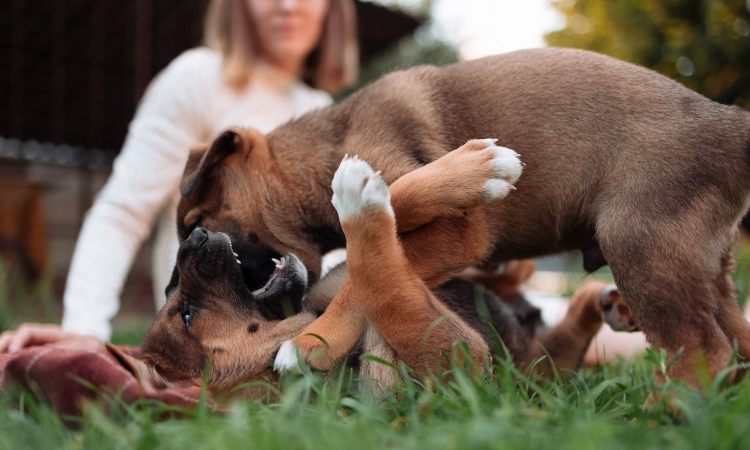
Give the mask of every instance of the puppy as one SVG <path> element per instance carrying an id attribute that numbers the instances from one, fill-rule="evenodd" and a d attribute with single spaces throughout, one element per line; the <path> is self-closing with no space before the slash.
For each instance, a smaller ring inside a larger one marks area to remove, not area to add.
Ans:
<path id="1" fill-rule="evenodd" d="M 337 104 L 293 120 L 265 136 L 249 129 L 232 129 L 190 156 L 183 179 L 178 228 L 184 239 L 197 224 L 230 234 L 248 276 L 260 287 L 274 269 L 269 258 L 294 251 L 305 264 L 313 281 L 318 276 L 321 254 L 344 244 L 345 236 L 331 202 L 330 180 L 344 154 L 356 154 L 376 168 L 390 185 L 391 203 L 403 252 L 421 280 L 431 289 L 470 266 L 488 267 L 504 261 L 580 249 L 588 271 L 609 263 L 625 302 L 653 346 L 665 348 L 670 356 L 684 349 L 668 375 L 697 387 L 701 367 L 714 376 L 729 362 L 735 340 L 742 356 L 750 358 L 750 327 L 738 310 L 730 277 L 738 221 L 747 209 L 750 190 L 750 113 L 713 102 L 652 71 L 589 52 L 566 49 L 539 49 L 520 51 L 440 68 L 420 67 L 387 75 Z M 293 339 L 294 350 L 315 367 L 326 368 L 347 353 L 363 335 L 366 322 L 362 311 L 372 299 L 354 299 L 346 284 L 325 313 Z M 484 185 L 487 169 L 476 163 L 486 145 L 468 138 L 488 135 L 522 154 L 526 164 L 520 181 Z M 504 192 L 514 183 L 519 190 L 503 201 L 482 205 L 475 192 Z M 410 349 L 393 342 L 396 354 L 408 354 Z M 394 331 L 409 325 L 392 316 Z M 426 323 L 440 316 L 433 310 Z M 420 195 L 398 195 L 406 190 Z"/>
<path id="2" fill-rule="evenodd" d="M 245 283 L 228 235 L 196 228 L 180 246 L 175 275 L 167 290 L 167 301 L 148 330 L 141 348 L 142 359 L 136 359 L 120 352 L 118 356 L 147 388 L 198 386 L 205 379 L 212 396 L 263 398 L 269 392 L 256 384 L 238 389 L 243 384 L 255 381 L 276 382 L 277 377 L 272 368 L 274 354 L 281 344 L 311 323 L 347 280 L 347 265 L 341 264 L 306 291 L 307 270 L 299 259 L 291 253 L 281 258 L 266 285 L 252 292 Z M 408 269 L 391 282 L 388 293 L 402 297 L 417 295 L 421 298 L 409 298 L 407 304 L 415 304 L 426 299 L 441 310 L 443 321 L 436 323 L 422 336 L 406 335 L 418 339 L 411 343 L 412 359 L 421 362 L 414 368 L 420 375 L 435 367 L 432 332 L 442 336 L 444 326 L 456 327 L 454 334 L 472 339 L 467 345 L 480 347 L 486 356 L 508 354 L 522 368 L 547 377 L 558 372 L 564 374 L 579 366 L 590 341 L 602 324 L 602 295 L 608 294 L 603 283 L 591 282 L 575 294 L 566 319 L 551 329 L 544 328 L 538 313 L 529 314 L 533 307 L 516 298 L 511 307 L 500 300 L 494 293 L 466 280 L 452 279 L 431 292 L 412 289 L 411 283 L 419 283 Z M 350 249 L 376 248 L 383 244 L 386 237 L 395 242 L 394 229 L 376 221 L 377 208 L 355 212 L 368 226 L 348 229 Z M 376 324 L 368 324 L 367 331 L 358 344 L 354 356 L 363 353 L 374 355 L 394 365 L 402 360 L 387 343 L 402 340 L 403 336 L 381 336 Z M 378 393 L 398 382 L 399 372 L 380 362 L 365 358 L 359 365 L 360 378 L 364 385 Z M 379 261 L 369 259 L 363 274 L 350 269 L 353 289 L 357 292 L 373 289 L 373 285 L 360 285 L 359 279 L 388 274 L 400 255 L 389 254 Z M 505 283 L 506 291 L 518 296 L 518 287 Z M 354 251 L 351 265 L 356 266 L 363 254 Z M 381 237 L 373 240 L 373 232 Z"/>

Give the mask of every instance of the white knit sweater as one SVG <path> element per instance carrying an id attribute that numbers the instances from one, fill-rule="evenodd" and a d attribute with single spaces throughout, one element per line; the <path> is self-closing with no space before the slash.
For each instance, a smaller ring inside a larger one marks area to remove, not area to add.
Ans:
<path id="1" fill-rule="evenodd" d="M 184 53 L 177 58 L 154 79 L 146 92 L 130 125 L 123 149 L 115 161 L 112 174 L 87 215 L 78 239 L 68 275 L 64 298 L 63 329 L 108 339 L 111 333 L 110 319 L 118 312 L 120 293 L 137 250 L 149 233 L 158 217 L 152 265 L 155 298 L 158 306 L 164 301 L 163 292 L 173 268 L 178 244 L 175 223 L 179 183 L 190 148 L 198 143 L 207 141 L 228 127 L 236 125 L 250 126 L 265 133 L 287 120 L 310 110 L 330 104 L 330 96 L 268 67 L 259 67 L 247 88 L 241 92 L 233 91 L 222 82 L 220 54 L 206 48 L 197 48 Z"/>

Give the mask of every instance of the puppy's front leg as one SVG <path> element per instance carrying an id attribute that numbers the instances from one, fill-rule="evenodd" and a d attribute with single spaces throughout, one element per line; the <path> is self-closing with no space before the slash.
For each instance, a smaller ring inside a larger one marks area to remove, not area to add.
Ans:
<path id="1" fill-rule="evenodd" d="M 333 181 L 333 200 L 347 239 L 347 264 L 352 297 L 358 307 L 400 359 L 423 374 L 446 362 L 442 355 L 450 353 L 452 343 L 457 339 L 466 342 L 473 360 L 479 361 L 488 354 L 487 346 L 479 334 L 437 300 L 426 285 L 414 272 L 397 239 L 394 211 L 391 206 L 388 187 L 378 173 L 374 173 L 367 163 L 352 157 L 343 162 Z"/>
<path id="2" fill-rule="evenodd" d="M 497 145 L 497 139 L 473 139 L 438 159 L 404 175 L 392 183 L 390 191 L 399 233 L 406 233 L 440 218 L 462 217 L 468 209 L 487 203 L 505 198 L 514 188 L 514 184 L 522 174 L 523 166 L 518 155 L 514 150 Z"/>
<path id="3" fill-rule="evenodd" d="M 434 288 L 451 276 L 486 258 L 491 247 L 491 236 L 484 208 L 473 207 L 483 203 L 501 199 L 509 193 L 522 170 L 522 164 L 514 151 L 497 146 L 492 139 L 472 140 L 460 148 L 400 179 L 389 189 L 401 239 L 401 245 L 412 272 L 430 288 Z M 276 367 L 287 368 L 296 366 L 297 353 L 316 369 L 326 370 L 354 346 L 365 330 L 365 320 L 360 309 L 352 299 L 348 283 L 333 299 L 324 313 L 293 340 L 284 344 L 278 353 Z M 438 176 L 436 183 L 420 184 L 434 176 Z M 375 265 L 380 262 L 373 258 L 370 263 Z"/>
<path id="4" fill-rule="evenodd" d="M 430 290 L 418 276 L 423 266 L 414 267 L 403 251 L 396 235 L 396 224 L 388 187 L 379 174 L 373 172 L 368 164 L 356 158 L 348 158 L 343 161 L 333 180 L 333 202 L 347 239 L 347 266 L 350 280 L 330 305 L 344 304 L 353 315 L 361 313 L 378 331 L 385 341 L 394 351 L 397 357 L 423 375 L 446 363 L 444 355 L 449 354 L 454 340 L 466 341 L 471 358 L 478 362 L 488 354 L 488 348 L 480 335 L 433 296 Z M 296 339 L 294 344 L 286 344 L 280 349 L 276 367 L 284 368 L 297 363 L 291 355 L 307 343 Z M 329 366 L 332 362 L 330 355 L 337 353 L 336 348 L 316 354 L 303 355 L 310 364 L 319 368 Z M 298 339 L 314 339 L 316 333 L 305 330 Z M 307 329 L 314 329 L 331 311 L 327 310 L 323 316 Z M 352 329 L 351 324 L 347 324 L 346 329 Z"/>

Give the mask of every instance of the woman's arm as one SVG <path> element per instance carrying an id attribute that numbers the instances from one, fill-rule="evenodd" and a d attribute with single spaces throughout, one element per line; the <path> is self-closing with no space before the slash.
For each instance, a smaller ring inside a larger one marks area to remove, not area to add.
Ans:
<path id="1" fill-rule="evenodd" d="M 170 64 L 151 84 L 139 106 L 135 117 L 130 125 L 124 147 L 115 162 L 112 174 L 88 212 L 79 235 L 68 275 L 64 297 L 63 330 L 108 339 L 111 333 L 110 319 L 118 312 L 121 290 L 137 250 L 151 229 L 158 213 L 176 193 L 190 147 L 206 137 L 200 114 L 202 99 L 200 95 L 206 88 L 200 86 L 202 65 L 196 64 L 196 53 L 187 52 Z"/>

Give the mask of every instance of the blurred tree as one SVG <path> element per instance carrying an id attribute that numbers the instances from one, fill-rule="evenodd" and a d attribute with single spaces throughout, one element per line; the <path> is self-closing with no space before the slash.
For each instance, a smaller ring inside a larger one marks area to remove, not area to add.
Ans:
<path id="1" fill-rule="evenodd" d="M 370 60 L 365 66 L 361 68 L 359 80 L 355 86 L 338 95 L 339 98 L 344 97 L 354 91 L 373 80 L 387 73 L 397 70 L 423 64 L 442 65 L 458 62 L 458 52 L 454 46 L 438 38 L 432 29 L 429 16 L 432 5 L 432 0 L 376 0 L 377 3 L 398 9 L 419 18 L 423 23 L 416 33 L 403 39 L 395 45 Z"/>
<path id="2" fill-rule="evenodd" d="M 750 110 L 750 0 L 552 0 L 552 5 L 564 15 L 566 24 L 563 29 L 546 35 L 547 42 L 554 46 L 583 48 L 606 54 L 654 69 L 721 103 L 736 104 Z"/>
<path id="3" fill-rule="evenodd" d="M 359 85 L 364 84 L 386 73 L 396 70 L 424 64 L 443 65 L 458 62 L 458 54 L 456 48 L 450 44 L 435 38 L 427 29 L 404 39 L 391 49 L 376 57 L 361 70 Z"/>

